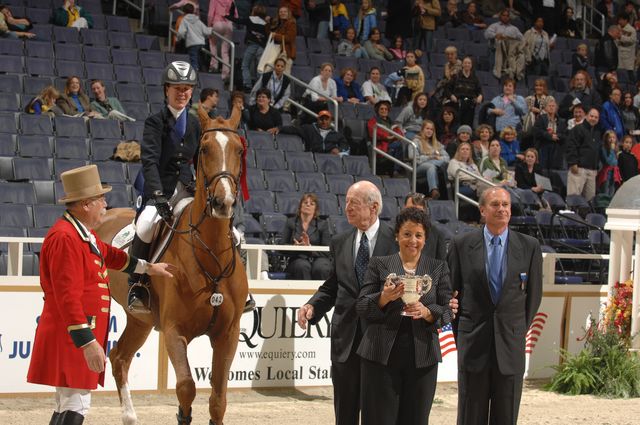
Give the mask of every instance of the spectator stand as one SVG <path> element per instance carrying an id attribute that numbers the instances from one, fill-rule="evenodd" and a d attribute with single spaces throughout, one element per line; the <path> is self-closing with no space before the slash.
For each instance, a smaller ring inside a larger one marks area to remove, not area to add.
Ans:
<path id="1" fill-rule="evenodd" d="M 391 134 L 392 133 L 406 145 L 411 146 L 415 153 L 419 151 L 417 144 L 404 136 L 396 133 L 387 127 L 377 122 L 375 122 L 372 140 L 371 169 L 373 174 L 376 175 L 376 162 L 377 154 L 389 160 L 394 164 L 398 165 L 404 169 L 411 172 L 411 189 L 414 193 L 416 191 L 417 167 L 417 157 L 415 154 L 413 157 L 411 166 L 395 158 L 377 147 L 377 129 L 379 128 Z"/>

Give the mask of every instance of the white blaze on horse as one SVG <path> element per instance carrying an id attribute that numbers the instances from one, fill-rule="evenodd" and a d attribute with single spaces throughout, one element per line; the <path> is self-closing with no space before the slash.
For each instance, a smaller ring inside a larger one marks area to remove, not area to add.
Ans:
<path id="1" fill-rule="evenodd" d="M 228 373 L 239 341 L 239 324 L 248 294 L 247 277 L 232 235 L 232 217 L 242 169 L 243 144 L 236 131 L 240 120 L 240 110 L 235 106 L 229 120 L 220 118 L 210 119 L 202 109 L 198 111 L 202 129 L 198 158 L 195 197 L 173 224 L 175 231 L 165 251 L 155 260 L 173 264 L 179 269 L 172 278 L 151 278 L 150 295 L 152 314 L 128 314 L 126 327 L 117 345 L 109 354 L 122 408 L 122 417 L 124 425 L 137 424 L 128 384 L 128 371 L 133 357 L 143 344 L 154 327 L 163 334 L 168 355 L 176 373 L 176 392 L 179 404 L 178 424 L 189 424 L 191 420 L 191 406 L 196 394 L 196 388 L 187 357 L 187 345 L 198 336 L 207 335 L 210 339 L 213 350 L 211 386 L 212 390 L 209 402 L 210 424 L 221 425 L 225 414 Z M 132 222 L 135 212 L 128 209 L 110 209 L 105 220 L 98 232 L 104 241 L 111 241 L 118 231 Z M 115 300 L 123 306 L 127 303 L 127 275 L 113 271 L 111 279 L 111 293 Z M 215 299 L 223 303 L 215 307 Z"/>

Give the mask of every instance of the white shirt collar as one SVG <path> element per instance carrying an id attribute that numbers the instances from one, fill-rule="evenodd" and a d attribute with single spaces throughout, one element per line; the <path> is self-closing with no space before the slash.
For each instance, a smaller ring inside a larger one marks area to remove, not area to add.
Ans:
<path id="1" fill-rule="evenodd" d="M 182 110 L 178 110 L 167 104 L 167 106 L 173 116 L 176 120 L 185 109 L 185 108 L 180 109 Z"/>

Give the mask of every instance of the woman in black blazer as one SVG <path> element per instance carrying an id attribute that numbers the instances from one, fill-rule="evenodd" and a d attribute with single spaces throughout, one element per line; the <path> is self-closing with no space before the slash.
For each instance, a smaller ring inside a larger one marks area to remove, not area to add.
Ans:
<path id="1" fill-rule="evenodd" d="M 304 246 L 314 245 L 329 246 L 331 239 L 327 222 L 318 218 L 318 205 L 317 196 L 312 193 L 305 193 L 301 199 L 296 215 L 287 220 L 283 236 L 283 243 Z M 332 264 L 327 252 L 311 252 L 305 251 L 303 252 L 290 254 L 289 261 L 286 271 L 291 279 L 302 280 L 326 280 L 331 272 Z"/>
<path id="2" fill-rule="evenodd" d="M 421 425 L 428 424 L 428 419 L 436 388 L 438 362 L 442 360 L 437 329 L 452 320 L 452 313 L 448 304 L 452 294 L 447 263 L 421 254 L 429 231 L 429 221 L 425 211 L 415 208 L 406 208 L 400 212 L 396 219 L 395 234 L 401 252 L 388 256 L 371 258 L 356 308 L 363 322 L 363 337 L 357 352 L 361 357 L 362 425 Z M 392 273 L 399 275 L 414 274 L 418 276 L 429 275 L 432 280 L 432 288 L 416 302 L 406 305 L 401 299 L 404 289 L 404 283 L 395 284 Z M 407 316 L 400 315 L 403 311 Z"/>

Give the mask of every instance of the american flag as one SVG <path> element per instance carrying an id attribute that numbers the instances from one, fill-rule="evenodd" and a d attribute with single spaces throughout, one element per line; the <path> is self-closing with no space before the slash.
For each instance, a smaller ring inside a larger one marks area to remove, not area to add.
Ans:
<path id="1" fill-rule="evenodd" d="M 526 343 L 525 354 L 531 354 L 541 334 L 546 323 L 546 319 L 548 318 L 548 314 L 542 312 L 538 312 L 535 316 L 529 329 L 526 336 Z"/>
<path id="2" fill-rule="evenodd" d="M 439 334 L 439 339 L 442 357 L 444 358 L 449 353 L 457 351 L 451 323 L 445 325 L 445 326 L 438 330 Z"/>

